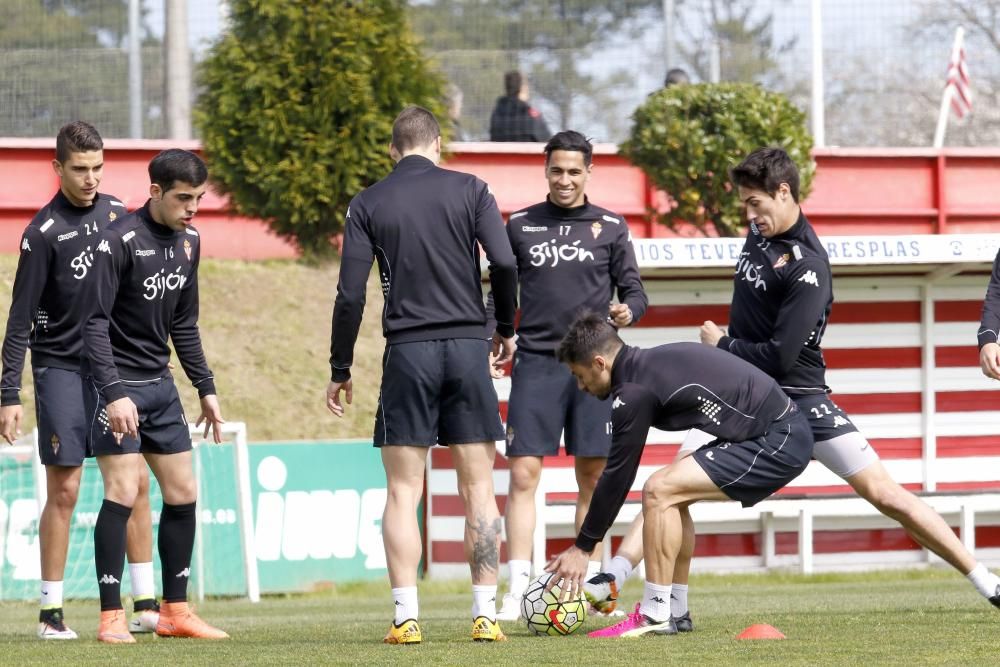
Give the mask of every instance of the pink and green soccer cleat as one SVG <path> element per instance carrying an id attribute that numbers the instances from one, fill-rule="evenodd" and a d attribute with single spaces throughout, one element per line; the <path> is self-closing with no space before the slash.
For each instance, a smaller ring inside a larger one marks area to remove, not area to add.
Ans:
<path id="1" fill-rule="evenodd" d="M 588 633 L 588 637 L 595 638 L 639 637 L 646 635 L 672 635 L 677 633 L 677 629 L 672 617 L 662 622 L 654 621 L 640 612 L 640 606 L 637 602 L 634 611 L 627 616 L 624 620 L 615 625 Z"/>

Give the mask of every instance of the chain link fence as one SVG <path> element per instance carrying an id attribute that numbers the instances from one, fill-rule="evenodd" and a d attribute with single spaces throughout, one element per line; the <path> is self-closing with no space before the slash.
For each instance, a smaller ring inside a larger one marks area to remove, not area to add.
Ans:
<path id="1" fill-rule="evenodd" d="M 462 139 L 487 141 L 490 112 L 503 90 L 503 72 L 520 69 L 530 81 L 530 102 L 542 113 L 552 130 L 578 129 L 597 141 L 619 142 L 629 134 L 631 112 L 661 85 L 669 67 L 684 68 L 692 81 L 751 81 L 788 95 L 802 110 L 811 110 L 813 40 L 810 28 L 813 6 L 821 6 L 825 131 L 827 146 L 929 146 L 932 140 L 955 27 L 966 27 L 966 50 L 974 95 L 973 115 L 949 125 L 946 145 L 1000 145 L 1000 0 L 718 0 L 408 0 L 412 29 L 422 38 L 425 50 L 450 81 L 449 92 L 459 105 Z M 132 0 L 140 5 L 141 90 L 129 89 L 129 0 L 1 0 L 0 15 L 0 136 L 50 137 L 69 119 L 84 118 L 96 124 L 107 138 L 133 135 L 129 99 L 141 95 L 141 136 L 153 139 L 168 137 L 165 108 L 165 0 Z M 206 50 L 226 26 L 226 0 L 187 1 L 187 42 L 194 73 Z M 191 84 L 192 99 L 197 92 L 196 78 Z"/>

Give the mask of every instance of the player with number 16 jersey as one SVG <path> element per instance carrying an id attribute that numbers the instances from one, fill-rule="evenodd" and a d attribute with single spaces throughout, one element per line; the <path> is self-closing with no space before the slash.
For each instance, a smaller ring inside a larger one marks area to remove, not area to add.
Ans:
<path id="1" fill-rule="evenodd" d="M 107 256 L 107 261 L 96 257 L 93 278 L 99 306 L 109 317 L 97 321 L 108 325 L 108 337 L 90 336 L 87 343 L 97 347 L 97 353 L 89 355 L 92 373 L 102 394 L 111 402 L 125 395 L 123 381 L 143 381 L 166 375 L 170 352 L 168 338 L 172 340 L 183 368 L 201 396 L 215 393 L 213 378 L 205 359 L 197 326 L 198 310 L 197 272 L 200 256 L 200 236 L 192 225 L 178 232 L 152 220 L 147 205 L 110 226 L 96 249 L 96 254 Z"/>
<path id="2" fill-rule="evenodd" d="M 99 398 L 90 408 L 92 445 L 104 480 L 105 496 L 94 530 L 95 561 L 101 606 L 98 640 L 110 643 L 134 643 L 123 621 L 120 590 L 124 553 L 124 526 L 133 508 L 137 472 L 147 462 L 157 478 L 163 498 L 158 539 L 164 598 L 155 632 L 162 636 L 225 639 L 228 634 L 203 622 L 186 604 L 196 526 L 197 484 L 194 475 L 189 427 L 168 365 L 171 341 L 187 376 L 198 391 L 202 411 L 195 424 L 206 422 L 205 438 L 211 428 L 216 443 L 221 442 L 222 418 L 212 374 L 207 365 L 198 326 L 199 301 L 197 275 L 200 256 L 200 235 L 191 224 L 207 188 L 208 169 L 198 156 L 186 150 L 170 149 L 160 153 L 149 163 L 150 199 L 139 210 L 105 229 L 95 251 L 92 281 L 88 285 L 89 313 L 84 323 L 85 366 Z"/>

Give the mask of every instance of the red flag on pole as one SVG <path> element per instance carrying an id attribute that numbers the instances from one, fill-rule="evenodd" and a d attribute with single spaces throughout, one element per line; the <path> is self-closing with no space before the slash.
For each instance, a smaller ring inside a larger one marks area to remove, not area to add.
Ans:
<path id="1" fill-rule="evenodd" d="M 951 100 L 951 107 L 957 118 L 961 119 L 972 110 L 972 93 L 969 83 L 969 76 L 966 61 L 964 46 L 960 46 L 952 56 L 949 66 L 946 87 L 953 87 L 953 94 Z"/>
<path id="2" fill-rule="evenodd" d="M 934 135 L 933 144 L 935 148 L 942 148 L 949 115 L 949 107 L 960 120 L 967 114 L 971 113 L 972 103 L 972 95 L 964 48 L 964 31 L 962 27 L 957 27 L 951 55 L 949 62 L 947 81 L 943 91 L 936 130 Z"/>

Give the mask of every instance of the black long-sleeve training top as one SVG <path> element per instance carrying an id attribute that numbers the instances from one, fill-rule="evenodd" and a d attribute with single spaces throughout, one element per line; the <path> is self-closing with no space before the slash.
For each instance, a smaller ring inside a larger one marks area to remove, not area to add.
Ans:
<path id="1" fill-rule="evenodd" d="M 770 424 L 785 415 L 791 407 L 791 401 L 774 380 L 759 369 L 719 349 L 696 343 L 678 342 L 647 349 L 624 346 L 614 360 L 612 371 L 612 444 L 606 466 L 596 486 L 590 506 L 575 543 L 578 548 L 590 553 L 612 525 L 626 499 L 636 476 L 649 429 L 680 430 L 695 428 L 727 441 L 742 442 L 765 434 Z"/>
<path id="2" fill-rule="evenodd" d="M 987 289 L 982 309 L 981 324 L 978 333 L 978 346 L 980 350 L 985 344 L 1000 342 L 1000 251 L 994 261 L 991 277 Z"/>
<path id="3" fill-rule="evenodd" d="M 792 395 L 829 392 L 825 379 L 825 362 L 820 345 L 827 325 L 833 302 L 832 275 L 828 256 L 806 217 L 802 213 L 789 230 L 770 239 L 760 236 L 752 225 L 735 269 L 733 294 L 727 335 L 720 339 L 718 346 L 753 364 L 775 378 L 784 390 Z"/>
<path id="4" fill-rule="evenodd" d="M 372 263 L 377 259 L 385 304 L 382 320 L 383 333 L 389 344 L 451 338 L 488 338 L 492 333 L 485 330 L 486 314 L 482 293 L 479 243 L 488 258 L 491 285 L 496 299 L 497 332 L 506 337 L 512 336 L 517 284 L 516 264 L 494 196 L 485 182 L 469 174 L 443 169 L 422 156 L 410 155 L 400 160 L 389 175 L 356 196 L 350 204 L 346 217 L 341 267 L 332 322 L 331 379 L 339 383 L 349 379 L 355 345 L 365 303 L 365 290 Z"/>
<path id="5" fill-rule="evenodd" d="M 498 98 L 491 114 L 490 123 L 490 141 L 497 142 L 547 142 L 552 135 L 541 113 L 536 109 L 526 102 L 515 96 L 503 96 Z"/>
<path id="6" fill-rule="evenodd" d="M 605 313 L 614 294 L 631 309 L 634 324 L 644 315 L 648 304 L 637 264 L 628 226 L 624 218 L 588 202 L 573 208 L 560 207 L 547 200 L 512 214 L 508 222 L 507 231 L 518 265 L 521 313 L 517 329 L 519 350 L 550 354 L 556 348 L 574 319 L 586 311 Z"/>
<path id="7" fill-rule="evenodd" d="M 213 375 L 206 362 L 198 327 L 199 302 L 197 274 L 200 257 L 200 238 L 195 227 L 176 232 L 154 221 L 146 203 L 142 208 L 110 225 L 103 232 L 94 253 L 93 275 L 84 292 L 90 309 L 83 326 L 85 361 L 106 401 L 111 402 L 126 396 L 121 380 L 147 380 L 167 375 L 170 355 L 169 339 L 185 372 L 201 397 L 216 393 Z"/>
<path id="8" fill-rule="evenodd" d="M 33 366 L 79 371 L 83 345 L 81 333 L 83 315 L 81 289 L 90 273 L 94 249 L 101 230 L 117 218 L 127 214 L 127 208 L 113 196 L 97 193 L 92 204 L 84 207 L 74 206 L 60 191 L 35 216 L 23 233 L 2 352 L 3 372 L 0 382 L 0 402 L 3 406 L 20 404 L 19 394 L 26 350 L 31 347 Z"/>

